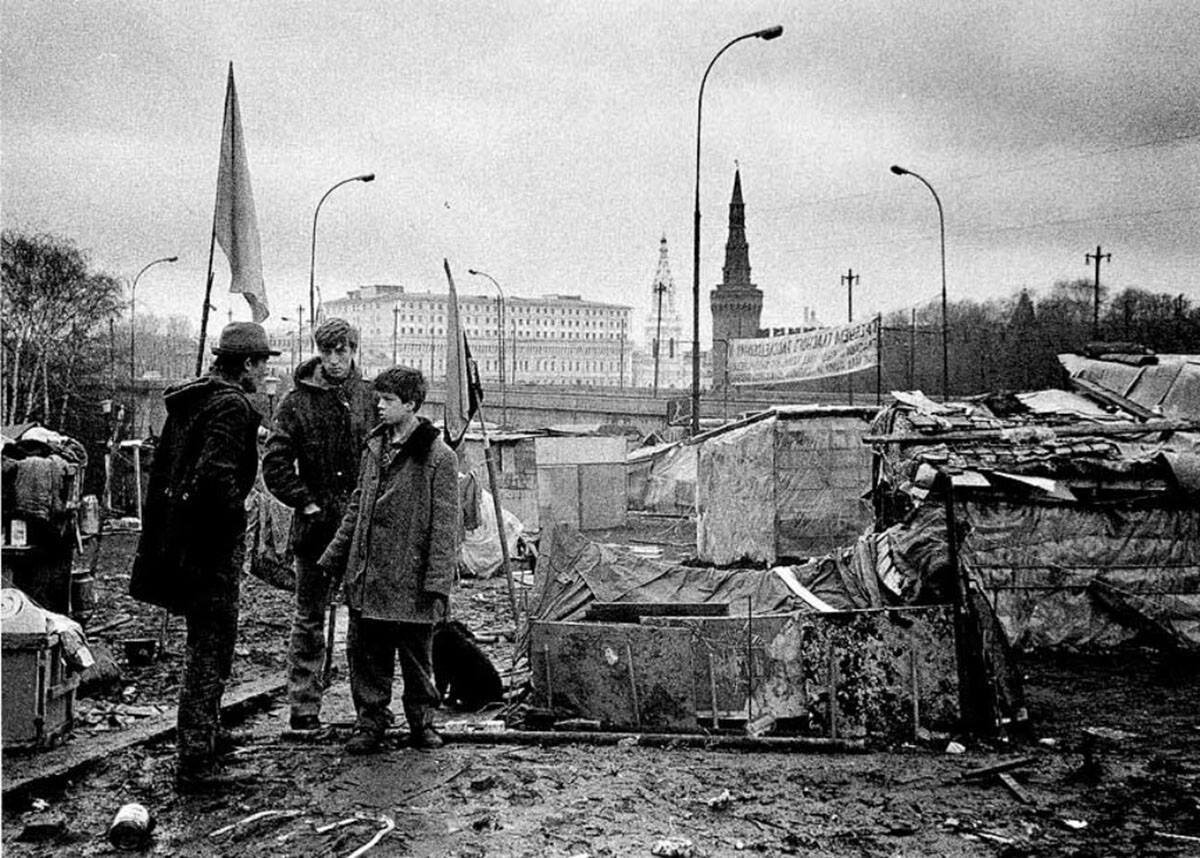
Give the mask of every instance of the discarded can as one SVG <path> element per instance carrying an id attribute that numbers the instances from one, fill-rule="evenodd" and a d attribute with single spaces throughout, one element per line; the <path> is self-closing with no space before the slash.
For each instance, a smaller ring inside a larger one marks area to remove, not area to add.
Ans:
<path id="1" fill-rule="evenodd" d="M 139 803 L 133 802 L 124 805 L 118 810 L 108 830 L 108 839 L 117 849 L 134 850 L 143 848 L 148 842 L 155 825 L 155 821 L 147 809 Z"/>

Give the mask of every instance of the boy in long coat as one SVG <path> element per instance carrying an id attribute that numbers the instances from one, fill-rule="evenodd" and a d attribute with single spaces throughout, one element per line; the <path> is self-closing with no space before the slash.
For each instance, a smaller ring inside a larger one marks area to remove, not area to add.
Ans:
<path id="1" fill-rule="evenodd" d="M 459 550 L 460 508 L 457 484 L 457 458 L 428 420 L 416 415 L 426 395 L 426 382 L 419 370 L 397 365 L 379 374 L 373 382 L 381 424 L 369 437 L 360 467 L 359 480 L 338 530 L 319 562 L 333 576 L 344 574 L 345 597 L 350 610 L 348 645 L 351 692 L 357 715 L 355 731 L 346 748 L 349 753 L 371 753 L 379 748 L 387 722 L 397 652 L 403 678 L 402 700 L 414 747 L 439 747 L 443 742 L 433 727 L 433 711 L 440 702 L 433 679 L 432 642 L 434 624 L 446 618 L 449 596 L 455 579 Z"/>

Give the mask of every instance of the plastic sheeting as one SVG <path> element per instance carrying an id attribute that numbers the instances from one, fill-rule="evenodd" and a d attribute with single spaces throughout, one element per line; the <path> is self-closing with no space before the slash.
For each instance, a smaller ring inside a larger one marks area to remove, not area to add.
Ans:
<path id="1" fill-rule="evenodd" d="M 463 573 L 469 577 L 490 578 L 501 568 L 503 559 L 492 494 L 481 488 L 479 502 L 479 527 L 465 532 L 461 546 L 460 567 Z M 502 508 L 505 533 L 510 558 L 517 556 L 517 544 L 523 533 L 522 523 L 514 513 Z"/>
<path id="2" fill-rule="evenodd" d="M 658 448 L 644 448 L 629 454 L 627 466 L 627 503 L 629 509 L 661 514 L 687 516 L 695 513 L 697 468 L 699 446 L 687 444 L 674 444 Z"/>

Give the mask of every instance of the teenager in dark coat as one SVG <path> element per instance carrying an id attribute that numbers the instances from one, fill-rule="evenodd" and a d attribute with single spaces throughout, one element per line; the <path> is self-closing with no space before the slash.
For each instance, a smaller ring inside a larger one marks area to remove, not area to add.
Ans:
<path id="1" fill-rule="evenodd" d="M 431 719 L 439 700 L 433 677 L 431 646 L 434 624 L 446 618 L 449 596 L 456 576 L 459 550 L 460 508 L 457 484 L 457 458 L 428 420 L 415 414 L 425 399 L 426 383 L 419 370 L 393 366 L 374 379 L 382 425 L 368 441 L 360 469 L 359 481 L 336 535 L 319 562 L 333 574 L 342 575 L 350 617 L 348 644 L 351 691 L 357 714 L 356 729 L 346 749 L 352 753 L 367 753 L 378 749 L 386 726 L 397 650 L 404 682 L 402 699 L 413 742 L 418 748 L 442 745 Z"/>
<path id="2" fill-rule="evenodd" d="M 131 576 L 130 595 L 185 616 L 187 628 L 186 655 L 178 711 L 177 743 L 179 760 L 176 782 L 179 791 L 205 790 L 229 783 L 216 772 L 220 701 L 231 669 L 237 625 L 239 581 L 244 553 L 245 502 L 257 473 L 257 431 L 261 418 L 245 394 L 255 391 L 266 372 L 268 356 L 280 353 L 270 350 L 264 329 L 255 323 L 230 323 L 221 334 L 211 375 L 168 390 L 165 395 L 167 418 L 153 458 L 140 538 Z"/>
<path id="3" fill-rule="evenodd" d="M 281 503 L 293 508 L 291 542 L 295 560 L 294 611 L 289 646 L 288 697 L 292 730 L 314 730 L 320 727 L 321 673 L 326 654 L 324 629 L 329 582 L 316 562 L 335 533 L 357 481 L 359 462 L 367 434 L 376 421 L 375 395 L 361 377 L 355 362 L 358 335 L 345 319 L 333 318 L 320 325 L 313 336 L 319 355 L 301 363 L 294 374 L 295 385 L 279 405 L 263 459 L 263 476 L 266 487 Z"/>

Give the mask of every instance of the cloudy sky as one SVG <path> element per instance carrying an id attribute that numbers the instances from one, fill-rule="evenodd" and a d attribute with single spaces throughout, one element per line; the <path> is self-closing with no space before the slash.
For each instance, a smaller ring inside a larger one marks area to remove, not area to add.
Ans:
<path id="1" fill-rule="evenodd" d="M 155 257 L 178 254 L 179 264 L 157 266 L 139 282 L 138 308 L 199 318 L 207 263 L 227 65 L 234 64 L 262 240 L 265 281 L 274 314 L 292 316 L 307 294 L 312 211 L 325 190 L 344 177 L 374 170 L 376 183 L 344 185 L 321 207 L 315 276 L 326 300 L 364 283 L 399 283 L 414 291 L 445 291 L 441 260 L 447 256 L 464 292 L 488 292 L 466 269 L 486 269 L 513 297 L 561 293 L 648 308 L 660 237 L 666 235 L 681 309 L 690 319 L 697 92 L 706 65 L 723 44 L 743 33 L 782 23 L 783 37 L 735 44 L 713 67 L 704 96 L 701 174 L 702 326 L 709 329 L 708 291 L 719 281 L 735 163 L 741 167 L 754 283 L 764 290 L 764 325 L 798 324 L 805 306 L 834 323 L 847 313 L 841 275 L 854 269 L 856 316 L 920 304 L 939 292 L 937 208 L 920 181 L 888 173 L 893 162 L 919 172 L 938 190 L 945 208 L 950 299 L 1000 297 L 1093 273 L 1084 256 L 1099 245 L 1113 256 L 1100 273 L 1105 286 L 1181 292 L 1200 302 L 1200 5 L 1187 0 L 987 2 L 664 2 L 366 2 L 177 2 L 2 0 L 2 208 L 4 225 L 70 236 L 108 273 L 129 278 Z M 243 298 L 228 294 L 228 268 L 218 249 L 214 293 L 220 319 L 250 317 Z"/>

